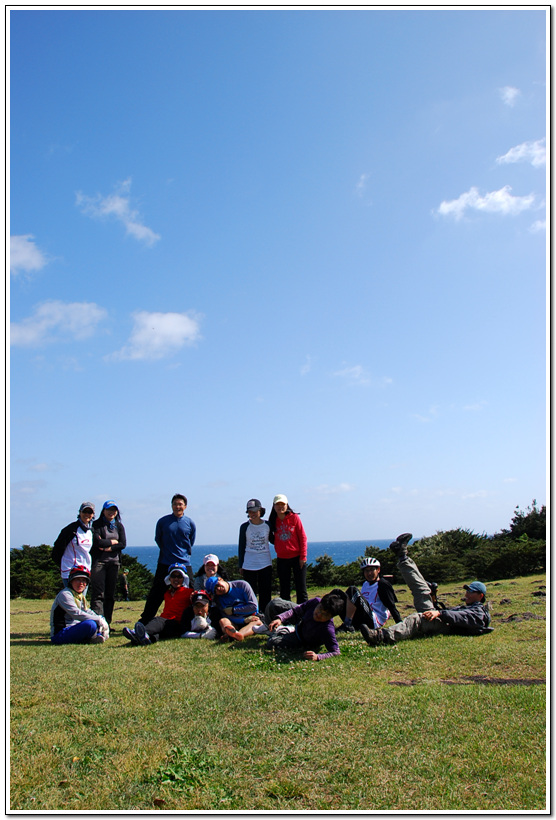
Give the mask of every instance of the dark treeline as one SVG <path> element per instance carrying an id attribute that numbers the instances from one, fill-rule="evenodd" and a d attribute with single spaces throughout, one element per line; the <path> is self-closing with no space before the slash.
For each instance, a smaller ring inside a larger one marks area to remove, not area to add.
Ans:
<path id="1" fill-rule="evenodd" d="M 471 579 L 486 581 L 526 575 L 546 570 L 546 506 L 538 507 L 534 499 L 532 505 L 523 511 L 517 506 L 509 527 L 492 536 L 480 535 L 465 529 L 442 531 L 414 542 L 410 547 L 410 553 L 427 579 L 441 583 Z M 25 546 L 10 551 L 10 597 L 37 598 L 53 598 L 62 587 L 58 569 L 51 560 L 51 546 L 43 544 L 39 546 Z M 337 567 L 326 553 L 307 567 L 307 586 L 344 587 L 361 582 L 360 560 L 363 556 L 352 562 Z M 129 570 L 130 596 L 132 600 L 145 599 L 154 575 L 135 558 L 122 552 L 122 566 Z M 393 576 L 395 583 L 402 583 L 393 552 L 370 545 L 365 549 L 365 555 L 380 558 L 382 574 Z M 238 561 L 236 556 L 220 563 L 230 579 L 239 578 Z M 277 582 L 276 563 L 274 559 L 274 577 Z"/>

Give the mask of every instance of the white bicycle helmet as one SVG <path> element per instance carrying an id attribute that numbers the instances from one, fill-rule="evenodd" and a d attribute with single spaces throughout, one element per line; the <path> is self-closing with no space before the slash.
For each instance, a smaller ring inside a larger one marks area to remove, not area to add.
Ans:
<path id="1" fill-rule="evenodd" d="M 367 567 L 376 567 L 380 569 L 381 565 L 377 558 L 371 557 L 367 557 L 363 559 L 363 560 L 359 568 L 363 570 Z"/>

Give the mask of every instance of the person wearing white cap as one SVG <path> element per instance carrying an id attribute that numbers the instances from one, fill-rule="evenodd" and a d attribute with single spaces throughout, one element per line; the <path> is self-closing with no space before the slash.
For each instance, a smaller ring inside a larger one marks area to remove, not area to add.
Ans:
<path id="1" fill-rule="evenodd" d="M 212 553 L 204 556 L 203 564 L 194 576 L 194 590 L 198 591 L 205 589 L 205 585 L 208 578 L 212 577 L 219 572 L 219 559 L 217 555 Z M 220 574 L 227 579 L 227 575 L 224 572 Z"/>
<path id="2" fill-rule="evenodd" d="M 273 498 L 273 508 L 269 516 L 270 540 L 274 545 L 277 556 L 277 567 L 280 589 L 280 597 L 288 601 L 291 596 L 291 575 L 293 571 L 296 594 L 296 603 L 300 604 L 308 600 L 306 581 L 307 559 L 307 538 L 299 515 L 292 510 L 285 495 L 279 494 Z"/>

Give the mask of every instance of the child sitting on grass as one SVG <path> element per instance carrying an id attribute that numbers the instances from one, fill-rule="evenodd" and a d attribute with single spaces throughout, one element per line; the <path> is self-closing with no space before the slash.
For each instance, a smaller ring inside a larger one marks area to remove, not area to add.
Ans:
<path id="1" fill-rule="evenodd" d="M 268 626 L 271 634 L 267 642 L 267 647 L 276 648 L 306 650 L 302 653 L 304 659 L 314 661 L 325 660 L 341 653 L 337 642 L 333 618 L 343 612 L 344 602 L 340 596 L 332 592 L 326 594 L 323 598 L 315 597 L 278 615 Z M 323 644 L 328 651 L 321 654 L 316 653 Z M 288 622 L 296 626 L 287 626 Z"/>
<path id="2" fill-rule="evenodd" d="M 133 630 L 126 627 L 122 630 L 123 635 L 135 645 L 148 645 L 156 641 L 179 637 L 183 631 L 181 621 L 185 610 L 189 604 L 194 590 L 183 584 L 186 580 L 189 584 L 189 579 L 186 566 L 180 563 L 173 563 L 168 570 L 168 574 L 164 580 L 169 587 L 163 596 L 164 606 L 161 616 L 156 616 L 145 625 L 139 620 Z"/>
<path id="3" fill-rule="evenodd" d="M 109 636 L 109 627 L 104 617 L 87 608 L 87 603 L 84 595 L 90 580 L 90 570 L 83 565 L 76 565 L 69 571 L 68 580 L 68 586 L 61 590 L 56 597 L 51 609 L 50 621 L 51 643 L 59 644 L 103 643 Z"/>

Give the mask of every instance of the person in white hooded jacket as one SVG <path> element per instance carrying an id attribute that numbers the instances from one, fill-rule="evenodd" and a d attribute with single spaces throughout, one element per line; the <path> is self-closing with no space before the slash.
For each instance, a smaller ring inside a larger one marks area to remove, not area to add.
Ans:
<path id="1" fill-rule="evenodd" d="M 109 628 L 105 618 L 88 608 L 84 593 L 90 579 L 90 573 L 87 567 L 79 565 L 74 567 L 69 571 L 68 585 L 58 593 L 52 605 L 50 617 L 50 630 L 51 642 L 57 645 L 79 643 L 103 643 L 109 636 Z"/>

